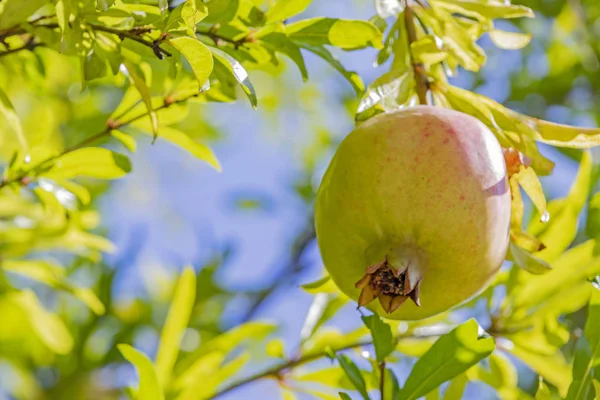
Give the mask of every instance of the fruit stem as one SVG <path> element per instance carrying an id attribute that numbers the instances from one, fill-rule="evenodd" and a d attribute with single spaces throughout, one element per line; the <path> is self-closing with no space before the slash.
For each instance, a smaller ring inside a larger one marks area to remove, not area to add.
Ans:
<path id="1" fill-rule="evenodd" d="M 417 37 L 414 14 L 409 4 L 409 0 L 405 0 L 405 5 L 404 16 L 407 34 L 408 35 L 409 53 L 410 53 L 417 94 L 421 105 L 428 105 L 427 96 L 429 88 L 428 78 L 423 63 L 416 63 L 412 53 L 411 44 L 417 41 Z"/>

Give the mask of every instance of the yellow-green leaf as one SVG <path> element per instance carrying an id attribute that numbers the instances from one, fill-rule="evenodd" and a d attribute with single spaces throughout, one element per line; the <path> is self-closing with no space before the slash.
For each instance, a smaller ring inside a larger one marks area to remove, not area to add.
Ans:
<path id="1" fill-rule="evenodd" d="M 317 17 L 296 22 L 285 26 L 286 32 L 292 40 L 303 43 L 316 46 L 323 45 L 332 45 L 347 50 L 352 50 L 364 48 L 370 46 L 377 48 L 382 48 L 382 34 L 379 29 L 369 22 L 357 20 L 346 20 L 321 17 Z"/>
<path id="2" fill-rule="evenodd" d="M 213 69 L 213 57 L 211 52 L 206 45 L 194 38 L 185 36 L 176 38 L 170 40 L 169 43 L 178 50 L 189 63 L 200 87 L 203 86 L 209 77 Z"/>
<path id="3" fill-rule="evenodd" d="M 72 151 L 58 158 L 50 169 L 40 175 L 52 179 L 68 179 L 76 177 L 88 177 L 104 179 L 114 179 L 122 177 L 131 171 L 131 167 L 129 159 L 123 155 L 104 148 L 94 147 L 88 147 Z"/>
<path id="4" fill-rule="evenodd" d="M 427 353 L 417 360 L 401 392 L 401 398 L 407 400 L 414 400 L 426 394 L 443 383 L 461 374 L 484 358 L 491 354 L 495 347 L 494 339 L 490 337 L 484 338 L 479 338 L 479 325 L 475 320 L 471 319 L 447 334 L 440 337 Z"/>
<path id="5" fill-rule="evenodd" d="M 161 384 L 166 387 L 171 378 L 171 374 L 177 358 L 183 334 L 187 326 L 195 303 L 196 295 L 196 276 L 192 267 L 186 267 L 181 275 L 177 284 L 174 290 L 174 296 L 162 332 L 156 360 L 156 370 Z"/>
<path id="6" fill-rule="evenodd" d="M 331 294 L 335 294 L 340 292 L 338 288 L 330 277 L 329 275 L 324 277 L 313 282 L 301 285 L 302 289 L 311 294 L 326 293 Z"/>
<path id="7" fill-rule="evenodd" d="M 536 257 L 529 252 L 522 248 L 511 242 L 510 247 L 511 254 L 513 259 L 518 266 L 531 273 L 536 275 L 548 273 L 552 269 L 550 265 L 546 262 Z"/>
<path id="8" fill-rule="evenodd" d="M 508 348 L 509 351 L 541 376 L 548 382 L 557 387 L 561 396 L 566 396 L 571 380 L 571 368 L 565 360 L 563 354 L 558 352 L 553 355 L 548 356 L 537 353 L 524 348 L 520 345 L 515 345 Z"/>
<path id="9" fill-rule="evenodd" d="M 136 151 L 137 145 L 137 144 L 134 138 L 127 134 L 117 130 L 112 130 L 111 132 L 111 136 L 113 137 L 123 144 L 129 151 L 133 153 Z"/>
<path id="10" fill-rule="evenodd" d="M 117 347 L 125 359 L 135 366 L 139 377 L 139 388 L 137 396 L 137 399 L 142 400 L 164 400 L 164 393 L 158 380 L 156 371 L 151 361 L 147 356 L 131 346 L 125 344 L 121 344 Z"/>
<path id="11" fill-rule="evenodd" d="M 140 68 L 130 62 L 126 61 L 123 64 L 127 72 L 127 76 L 136 88 L 141 96 L 142 100 L 146 107 L 151 123 L 154 141 L 158 135 L 158 118 L 152 104 L 152 98 L 148 87 L 144 78 L 144 74 Z"/>
<path id="12" fill-rule="evenodd" d="M 32 290 L 25 290 L 20 292 L 14 292 L 9 295 L 12 301 L 23 310 L 35 332 L 44 344 L 52 351 L 58 354 L 67 354 L 72 350 L 74 343 L 73 337 L 64 322 L 55 314 L 48 311 L 43 307 L 38 298 Z"/>
<path id="13" fill-rule="evenodd" d="M 277 0 L 273 6 L 267 11 L 266 15 L 267 19 L 267 23 L 278 21 L 282 21 L 289 18 L 301 13 L 305 10 L 312 1 L 313 0 Z"/>
<path id="14" fill-rule="evenodd" d="M 160 138 L 169 142 L 187 151 L 194 156 L 199 159 L 206 162 L 216 170 L 221 172 L 222 168 L 218 160 L 212 150 L 206 145 L 195 140 L 183 132 L 173 127 L 167 126 L 161 126 L 160 131 Z M 145 127 L 145 124 L 141 123 L 135 126 Z M 144 130 L 143 133 L 151 133 L 147 130 Z"/>
<path id="15" fill-rule="evenodd" d="M 546 200 L 541 183 L 535 171 L 531 168 L 523 168 L 515 175 L 519 184 L 531 200 L 541 216 L 546 215 L 547 211 L 547 207 Z"/>
<path id="16" fill-rule="evenodd" d="M 4 91 L 0 89 L 0 113 L 4 118 L 8 126 L 13 132 L 15 136 L 18 143 L 23 151 L 27 151 L 29 147 L 27 141 L 23 132 L 20 120 L 10 100 L 4 92 Z"/>
<path id="17" fill-rule="evenodd" d="M 537 237 L 545 244 L 546 248 L 535 255 L 545 261 L 552 261 L 561 255 L 569 246 L 577 235 L 579 216 L 586 204 L 589 193 L 592 177 L 592 171 L 593 165 L 591 155 L 586 151 L 582 156 L 578 173 L 573 183 L 569 194 L 566 198 L 552 201 L 548 205 L 548 209 L 550 220 L 545 224 L 542 220 L 542 214 L 535 215 L 528 228 L 528 232 Z"/>
<path id="18" fill-rule="evenodd" d="M 59 266 L 42 260 L 5 260 L 0 264 L 0 268 L 12 272 L 43 283 L 51 287 L 64 290 L 70 293 L 88 306 L 93 311 L 98 315 L 104 314 L 105 308 L 103 304 L 92 290 L 74 286 L 65 278 L 65 270 Z"/>

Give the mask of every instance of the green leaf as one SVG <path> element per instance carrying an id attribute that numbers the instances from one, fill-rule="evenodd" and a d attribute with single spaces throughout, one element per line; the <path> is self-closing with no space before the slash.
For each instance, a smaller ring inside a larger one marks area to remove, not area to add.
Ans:
<path id="1" fill-rule="evenodd" d="M 364 378 L 360 370 L 356 365 L 351 359 L 344 355 L 336 355 L 337 360 L 339 361 L 340 365 L 356 389 L 361 395 L 364 400 L 369 400 L 369 398 L 366 387 L 366 383 Z"/>
<path id="2" fill-rule="evenodd" d="M 203 23 L 213 24 L 218 22 L 222 24 L 231 21 L 238 13 L 240 6 L 240 0 L 211 0 L 206 4 L 208 11 L 208 15 Z"/>
<path id="3" fill-rule="evenodd" d="M 202 399 L 207 398 L 211 398 L 213 394 L 217 391 L 218 386 L 236 374 L 247 364 L 250 359 L 249 353 L 244 352 L 229 362 L 219 368 L 210 375 L 210 379 L 206 380 L 198 380 L 194 381 L 184 390 L 180 393 L 176 400 L 186 400 L 196 398 Z"/>
<path id="4" fill-rule="evenodd" d="M 443 400 L 450 400 L 461 399 L 468 383 L 468 380 L 465 374 L 460 374 L 451 380 L 444 393 Z"/>
<path id="5" fill-rule="evenodd" d="M 590 278 L 600 273 L 600 259 L 594 258 L 597 244 L 594 240 L 590 240 L 571 249 L 551 264 L 552 270 L 545 274 L 526 281 L 512 296 L 512 307 L 515 309 L 535 306 L 540 304 L 545 300 L 566 289 L 580 284 L 587 281 Z"/>
<path id="6" fill-rule="evenodd" d="M 415 82 L 411 73 L 409 72 L 398 73 L 397 71 L 393 70 L 384 74 L 375 80 L 367 89 L 359 104 L 357 111 L 357 120 L 365 120 L 361 115 L 367 113 L 374 108 L 379 109 L 383 112 L 388 112 L 402 108 L 408 105 L 411 101 L 415 94 Z"/>
<path id="7" fill-rule="evenodd" d="M 425 400 L 440 400 L 440 394 L 439 387 L 437 387 L 425 395 Z"/>
<path id="8" fill-rule="evenodd" d="M 5 92 L 0 89 L 0 113 L 4 118 L 10 130 L 12 130 L 21 148 L 24 152 L 28 151 L 29 147 L 27 141 L 23 132 L 20 120 L 10 100 L 5 93 Z"/>
<path id="9" fill-rule="evenodd" d="M 350 396 L 347 394 L 343 392 L 339 392 L 340 399 L 343 400 L 352 400 Z"/>
<path id="10" fill-rule="evenodd" d="M 286 25 L 285 29 L 290 39 L 297 43 L 302 47 L 303 43 L 313 46 L 332 45 L 345 50 L 352 50 L 361 49 L 370 46 L 377 48 L 383 48 L 382 35 L 378 28 L 369 22 L 356 20 L 346 20 L 320 17 L 316 17 Z"/>
<path id="11" fill-rule="evenodd" d="M 586 226 L 586 233 L 588 237 L 595 238 L 600 238 L 600 191 L 599 193 L 594 194 L 590 200 L 588 206 L 588 210 Z"/>
<path id="12" fill-rule="evenodd" d="M 257 38 L 273 50 L 287 55 L 298 67 L 304 81 L 308 81 L 308 73 L 303 56 L 302 55 L 299 47 L 287 37 L 284 33 L 278 32 L 273 32 Z"/>
<path id="13" fill-rule="evenodd" d="M 550 265 L 545 261 L 536 257 L 529 252 L 517 245 L 511 241 L 510 246 L 510 251 L 513 259 L 516 264 L 523 269 L 530 273 L 535 275 L 544 274 L 548 272 L 552 269 Z"/>
<path id="14" fill-rule="evenodd" d="M 270 357 L 282 359 L 286 358 L 285 357 L 285 344 L 281 338 L 275 338 L 266 343 L 265 348 L 265 353 Z"/>
<path id="15" fill-rule="evenodd" d="M 532 168 L 522 168 L 518 173 L 514 175 L 520 185 L 531 200 L 538 211 L 540 215 L 544 215 L 547 211 L 546 199 L 543 190 L 542 186 L 536 173 Z"/>
<path id="16" fill-rule="evenodd" d="M 545 244 L 546 248 L 535 255 L 546 261 L 552 261 L 561 255 L 570 245 L 577 235 L 579 216 L 586 204 L 591 185 L 593 164 L 591 155 L 584 151 L 581 161 L 578 173 L 573 183 L 569 194 L 565 199 L 553 201 L 549 203 L 548 208 L 551 220 L 547 223 L 542 223 L 540 214 L 534 216 L 528 228 L 528 232 L 537 237 Z"/>
<path id="17" fill-rule="evenodd" d="M 472 366 L 491 354 L 495 347 L 494 338 L 479 338 L 479 326 L 475 320 L 471 319 L 447 334 L 440 337 L 426 354 L 418 359 L 406 381 L 405 385 L 401 392 L 401 399 L 413 400 L 425 395 L 446 381 L 455 377 L 464 372 Z"/>
<path id="18" fill-rule="evenodd" d="M 573 369 L 573 380 L 569 389 L 566 400 L 576 400 L 588 398 L 588 393 L 593 390 L 592 383 L 594 376 L 594 370 L 600 363 L 600 327 L 598 323 L 600 316 L 600 290 L 594 288 L 588 310 L 588 314 L 585 327 L 585 335 L 578 340 L 576 348 Z"/>
<path id="19" fill-rule="evenodd" d="M 572 375 L 573 379 L 567 394 L 566 400 L 572 400 L 587 399 L 592 388 L 593 371 L 591 367 L 592 363 L 592 351 L 589 343 L 585 336 L 579 338 L 576 345 Z"/>
<path id="20" fill-rule="evenodd" d="M 106 63 L 103 57 L 96 52 L 95 49 L 91 49 L 83 60 L 83 80 L 88 81 L 106 76 L 107 72 L 107 68 Z"/>
<path id="21" fill-rule="evenodd" d="M 339 290 L 328 274 L 326 276 L 315 281 L 310 283 L 301 285 L 301 288 L 307 292 L 307 293 L 314 294 L 324 293 L 333 294 L 339 293 Z"/>
<path id="22" fill-rule="evenodd" d="M 448 54 L 443 50 L 439 48 L 433 35 L 426 35 L 411 44 L 411 53 L 415 61 L 415 62 L 423 64 L 426 66 L 430 66 L 441 62 L 446 59 Z"/>
<path id="23" fill-rule="evenodd" d="M 457 21 L 452 14 L 441 8 L 434 9 L 423 9 L 419 8 L 415 9 L 419 18 L 423 20 L 425 24 L 430 26 L 434 34 L 440 38 L 444 44 L 444 49 L 448 52 L 451 63 L 454 67 L 457 63 L 467 70 L 477 72 L 485 62 L 486 58 L 485 53 L 481 47 L 477 45 L 475 38 L 461 25 Z"/>
<path id="24" fill-rule="evenodd" d="M 123 64 L 128 72 L 128 76 L 140 94 L 145 105 L 151 122 L 152 131 L 154 140 L 156 140 L 158 133 L 158 118 L 152 104 L 152 99 L 149 88 L 147 86 L 141 69 L 127 61 L 126 60 Z"/>
<path id="25" fill-rule="evenodd" d="M 389 355 L 395 350 L 395 341 L 392 335 L 390 326 L 386 323 L 377 315 L 373 315 L 364 317 L 362 317 L 363 322 L 370 331 L 373 339 L 373 344 L 375 348 L 376 360 L 381 363 Z"/>
<path id="26" fill-rule="evenodd" d="M 74 344 L 73 338 L 69 330 L 63 321 L 57 315 L 46 310 L 43 306 L 34 292 L 28 289 L 18 292 L 14 292 L 8 295 L 8 299 L 23 311 L 35 333 L 45 345 L 54 353 L 64 355 L 68 354 L 72 351 Z"/>
<path id="27" fill-rule="evenodd" d="M 151 361 L 147 356 L 131 346 L 125 344 L 121 344 L 117 347 L 125 359 L 135 366 L 139 377 L 139 388 L 137 398 L 141 400 L 164 400 L 164 396 L 163 391 L 158 380 L 156 371 Z"/>
<path id="28" fill-rule="evenodd" d="M 211 51 L 200 41 L 194 38 L 184 36 L 176 38 L 170 40 L 169 43 L 178 50 L 189 63 L 201 88 L 203 86 L 209 77 L 213 69 L 213 59 Z"/>
<path id="29" fill-rule="evenodd" d="M 44 5 L 49 2 L 46 0 L 5 0 L 0 2 L 0 30 L 11 28 L 26 21 L 31 16 Z"/>
<path id="30" fill-rule="evenodd" d="M 557 387 L 561 396 L 566 396 L 571 380 L 571 369 L 560 352 L 547 356 L 538 353 L 525 348 L 520 344 L 516 344 L 507 349 L 514 355 L 530 367 L 548 382 Z"/>
<path id="31" fill-rule="evenodd" d="M 15 273 L 43 283 L 51 287 L 70 293 L 89 307 L 92 311 L 98 315 L 104 314 L 105 308 L 103 304 L 92 290 L 74 286 L 65 278 L 65 269 L 51 263 L 40 260 L 5 260 L 0 264 L 0 268 L 6 271 Z"/>
<path id="32" fill-rule="evenodd" d="M 353 384 L 351 383 L 343 370 L 337 366 L 333 366 L 316 370 L 311 370 L 298 373 L 294 373 L 293 378 L 296 381 L 301 385 L 306 386 L 307 382 L 321 385 L 337 389 L 354 390 Z"/>
<path id="33" fill-rule="evenodd" d="M 210 47 L 213 54 L 215 63 L 215 68 L 219 67 L 225 70 L 235 78 L 250 101 L 253 108 L 257 108 L 257 98 L 255 90 L 250 80 L 247 72 L 241 63 L 227 53 L 215 47 Z"/>
<path id="34" fill-rule="evenodd" d="M 352 71 L 348 71 L 332 53 L 325 47 L 321 45 L 311 45 L 307 43 L 298 42 L 299 47 L 303 48 L 317 55 L 327 62 L 335 69 L 342 74 L 342 75 L 352 86 L 358 96 L 362 95 L 365 89 L 364 84 L 359 75 Z"/>
<path id="35" fill-rule="evenodd" d="M 555 146 L 560 147 L 577 148 L 586 149 L 600 145 L 600 128 L 589 128 L 577 127 L 555 123 L 515 113 L 516 117 L 521 119 L 525 123 L 536 133 L 536 140 Z"/>
<path id="36" fill-rule="evenodd" d="M 170 380 L 172 371 L 178 356 L 181 341 L 185 330 L 188 325 L 193 308 L 195 304 L 196 294 L 196 276 L 192 267 L 186 267 L 180 276 L 179 280 L 174 290 L 174 296 L 162 332 L 156 359 L 156 368 L 157 374 L 162 385 L 166 387 Z"/>
<path id="37" fill-rule="evenodd" d="M 277 21 L 282 21 L 301 13 L 308 7 L 312 0 L 277 0 L 266 13 L 267 23 L 271 23 Z"/>
<path id="38" fill-rule="evenodd" d="M 134 138 L 127 134 L 117 130 L 112 130 L 110 134 L 113 137 L 123 144 L 129 151 L 133 153 L 136 151 L 137 145 L 137 144 Z"/>
<path id="39" fill-rule="evenodd" d="M 497 391 L 499 398 L 519 398 L 518 377 L 517 370 L 508 357 L 501 353 L 495 351 L 489 358 L 489 370 L 481 364 L 476 365 L 469 369 L 465 374 L 468 379 L 472 381 L 481 381 Z"/>
<path id="40" fill-rule="evenodd" d="M 104 148 L 94 147 L 88 147 L 72 151 L 56 159 L 52 167 L 47 171 L 40 175 L 52 179 L 68 179 L 76 177 L 89 177 L 103 179 L 114 179 L 122 177 L 131 171 L 131 167 L 129 159 L 123 155 Z"/>
<path id="41" fill-rule="evenodd" d="M 537 391 L 535 395 L 535 400 L 550 400 L 551 398 L 551 394 L 550 390 L 541 377 L 539 379 L 538 387 Z"/>
<path id="42" fill-rule="evenodd" d="M 489 32 L 492 41 L 496 46 L 503 49 L 512 50 L 518 50 L 523 48 L 528 45 L 531 40 L 532 36 L 531 34 L 526 34 L 515 32 L 509 32 L 495 29 Z"/>
<path id="43" fill-rule="evenodd" d="M 164 32 L 168 32 L 185 31 L 190 36 L 195 35 L 196 25 L 206 17 L 208 13 L 205 5 L 201 2 L 194 0 L 186 0 L 178 5 L 170 14 L 168 19 L 165 24 Z"/>
<path id="44" fill-rule="evenodd" d="M 185 133 L 173 127 L 167 126 L 160 126 L 160 139 L 167 141 L 187 151 L 197 158 L 207 163 L 216 170 L 220 172 L 222 171 L 221 165 L 211 149 L 206 145 L 196 141 Z M 135 126 L 142 127 L 144 133 L 150 134 L 147 125 L 143 123 L 136 123 Z"/>
<path id="45" fill-rule="evenodd" d="M 480 20 L 486 18 L 492 19 L 503 18 L 503 19 L 524 17 L 533 18 L 534 16 L 532 10 L 527 7 L 501 2 L 482 2 L 470 0 L 432 0 L 433 4 L 449 11 L 453 13 L 457 13 L 476 18 Z"/>

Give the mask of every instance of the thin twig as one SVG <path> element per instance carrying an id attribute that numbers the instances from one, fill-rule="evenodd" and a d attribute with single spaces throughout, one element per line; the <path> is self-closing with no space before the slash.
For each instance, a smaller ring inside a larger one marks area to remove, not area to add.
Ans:
<path id="1" fill-rule="evenodd" d="M 149 112 L 145 112 L 122 122 L 109 121 L 106 127 L 101 131 L 64 150 L 59 154 L 46 159 L 26 170 L 14 177 L 0 181 L 0 189 L 17 182 L 29 183 L 29 179 L 30 175 L 41 169 L 49 163 L 56 160 L 69 153 L 82 148 L 105 137 L 109 136 L 112 131 L 121 128 L 147 116 Z M 193 94 L 177 100 L 170 100 L 162 105 L 152 110 L 156 112 L 170 106 L 171 105 L 185 102 L 191 98 L 197 96 L 197 94 Z"/>
<path id="2" fill-rule="evenodd" d="M 380 372 L 380 380 L 379 384 L 380 396 L 380 400 L 385 400 L 385 381 L 386 365 L 385 361 L 382 361 L 379 366 Z"/>
<path id="3" fill-rule="evenodd" d="M 413 12 L 407 0 L 405 0 L 405 8 L 404 15 L 407 33 L 408 35 L 409 48 L 415 81 L 416 85 L 416 89 L 420 104 L 427 105 L 427 93 L 429 89 L 428 77 L 427 76 L 424 65 L 421 63 L 416 63 L 410 48 L 412 44 L 417 41 L 417 36 L 415 23 L 414 19 L 415 19 Z"/>
<path id="4" fill-rule="evenodd" d="M 3 57 L 19 52 L 23 50 L 32 50 L 37 47 L 43 46 L 43 44 L 41 43 L 36 43 L 33 38 L 29 39 L 25 44 L 20 47 L 18 47 L 1 52 L 0 53 L 0 58 Z"/>
<path id="5" fill-rule="evenodd" d="M 217 47 L 223 44 L 223 43 L 227 43 L 233 45 L 235 49 L 240 47 L 245 45 L 244 44 L 248 42 L 248 38 L 246 37 L 236 40 L 229 38 L 223 36 L 218 34 L 212 29 L 207 31 L 196 31 L 196 35 L 203 36 L 207 37 L 212 40 Z"/>

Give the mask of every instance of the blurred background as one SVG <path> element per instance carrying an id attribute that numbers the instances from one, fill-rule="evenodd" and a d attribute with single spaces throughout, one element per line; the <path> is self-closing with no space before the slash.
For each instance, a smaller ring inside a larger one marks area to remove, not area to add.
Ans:
<path id="1" fill-rule="evenodd" d="M 186 331 L 182 351 L 192 353 L 204 340 L 248 320 L 267 320 L 278 324 L 288 357 L 298 345 L 306 315 L 315 297 L 298 287 L 324 275 L 314 235 L 311 206 L 322 175 L 338 143 L 354 126 L 353 115 L 359 102 L 349 84 L 326 63 L 312 55 L 305 54 L 311 81 L 304 83 L 296 67 L 286 62 L 269 72 L 249 70 L 258 95 L 259 107 L 255 111 L 243 97 L 236 104 L 191 103 L 187 129 L 210 143 L 224 169 L 220 174 L 188 153 L 159 139 L 153 146 L 150 138 L 140 137 L 138 151 L 131 155 L 133 172 L 121 180 L 97 186 L 102 232 L 117 245 L 115 252 L 101 260 L 113 274 L 106 281 L 121 319 L 132 322 L 127 330 L 113 317 L 107 315 L 83 350 L 87 360 L 80 369 L 93 368 L 115 341 L 132 343 L 152 357 L 156 352 L 161 326 L 179 273 L 187 264 L 199 271 L 199 297 L 190 328 Z M 460 71 L 452 83 L 486 95 L 520 112 L 557 122 L 594 127 L 600 122 L 600 4 L 595 0 L 523 0 L 519 2 L 534 9 L 536 19 L 499 23 L 501 29 L 531 32 L 534 39 L 524 51 L 499 50 L 485 37 L 481 43 L 488 55 L 487 65 L 477 74 Z M 548 199 L 566 195 L 579 165 L 575 153 L 542 147 L 542 151 L 557 163 L 553 175 L 542 179 Z M 369 19 L 375 13 L 372 1 L 366 0 L 315 1 L 301 17 L 332 16 L 339 18 Z M 386 71 L 386 65 L 373 69 L 374 49 L 337 54 L 345 67 L 358 73 L 367 84 Z M 133 367 L 116 362 L 94 372 L 94 384 L 109 391 L 137 380 Z M 229 399 L 279 398 L 277 381 L 262 381 L 222 397 Z M 327 324 L 345 332 L 361 325 L 360 314 L 348 304 Z M 11 399 L 8 390 L 16 384 L 14 373 L 0 364 L 0 399 Z M 469 385 L 465 398 L 492 399 L 497 395 L 482 384 Z M 92 262 L 86 261 L 75 278 L 87 284 L 100 279 Z M 39 380 L 50 387 L 62 378 L 49 368 L 40 372 Z M 89 101 L 89 94 L 73 89 L 67 94 L 75 106 Z M 78 398 L 65 386 L 54 390 L 54 398 Z M 260 360 L 247 366 L 243 373 L 250 373 L 260 366 L 261 347 L 252 353 Z M 397 362 L 399 379 L 406 378 L 408 360 Z M 74 308 L 72 318 L 77 321 L 79 309 Z M 117 144 L 110 142 L 106 145 L 124 151 Z"/>

